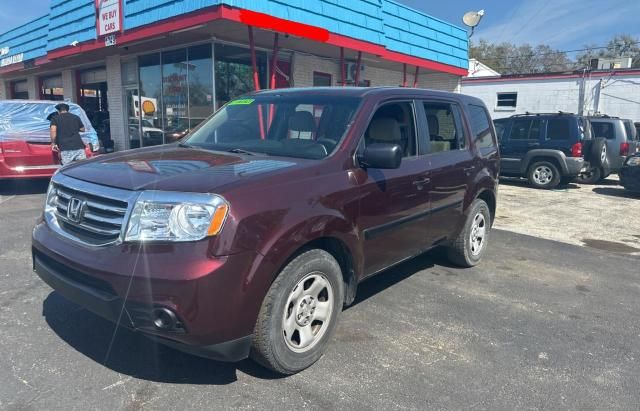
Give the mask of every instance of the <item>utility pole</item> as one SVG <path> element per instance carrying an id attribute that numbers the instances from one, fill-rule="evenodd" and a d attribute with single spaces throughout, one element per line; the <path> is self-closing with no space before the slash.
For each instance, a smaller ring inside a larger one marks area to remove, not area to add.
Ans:
<path id="1" fill-rule="evenodd" d="M 595 88 L 594 95 L 594 114 L 598 113 L 599 112 L 599 108 L 600 96 L 603 83 L 603 79 L 600 79 Z"/>

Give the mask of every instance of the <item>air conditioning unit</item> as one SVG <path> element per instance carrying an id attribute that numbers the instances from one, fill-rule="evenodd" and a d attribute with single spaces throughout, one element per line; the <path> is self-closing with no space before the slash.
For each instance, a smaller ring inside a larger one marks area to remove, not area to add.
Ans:
<path id="1" fill-rule="evenodd" d="M 346 74 L 346 81 L 350 82 L 354 82 L 356 78 L 357 63 L 346 63 L 345 66 L 346 66 L 345 70 Z M 361 64 L 360 67 L 360 74 L 359 78 L 361 81 L 364 77 L 365 66 Z"/>

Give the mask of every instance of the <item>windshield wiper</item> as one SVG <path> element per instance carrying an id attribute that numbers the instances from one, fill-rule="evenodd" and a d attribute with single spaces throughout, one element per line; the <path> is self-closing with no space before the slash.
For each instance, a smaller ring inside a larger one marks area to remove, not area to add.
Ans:
<path id="1" fill-rule="evenodd" d="M 257 153 L 253 152 L 240 148 L 233 148 L 226 151 L 232 153 L 243 154 L 253 156 L 258 155 Z"/>
<path id="2" fill-rule="evenodd" d="M 194 146 L 181 142 L 179 144 L 178 142 L 178 146 L 182 148 L 193 148 Z"/>

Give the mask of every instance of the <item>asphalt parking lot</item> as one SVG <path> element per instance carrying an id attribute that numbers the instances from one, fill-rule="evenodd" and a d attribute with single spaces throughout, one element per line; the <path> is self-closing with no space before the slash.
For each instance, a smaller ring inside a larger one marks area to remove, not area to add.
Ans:
<path id="1" fill-rule="evenodd" d="M 248 361 L 229 365 L 189 356 L 152 343 L 137 334 L 118 329 L 62 298 L 36 277 L 30 269 L 30 231 L 41 209 L 46 183 L 7 185 L 0 186 L 0 350 L 0 409 L 205 409 L 228 408 L 253 409 L 528 409 L 551 408 L 574 409 L 636 409 L 640 403 L 640 259 L 630 254 L 619 254 L 498 230 L 494 231 L 486 260 L 478 267 L 464 271 L 448 266 L 436 251 L 399 266 L 363 284 L 356 304 L 344 312 L 334 341 L 325 357 L 309 369 L 293 377 L 279 378 Z"/>

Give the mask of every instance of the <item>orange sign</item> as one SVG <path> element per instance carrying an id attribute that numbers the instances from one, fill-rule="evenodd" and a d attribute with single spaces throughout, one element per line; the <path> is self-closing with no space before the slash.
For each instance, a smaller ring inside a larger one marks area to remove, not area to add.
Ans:
<path id="1" fill-rule="evenodd" d="M 154 103 L 153 102 L 149 100 L 145 100 L 144 102 L 143 100 L 142 108 L 145 115 L 151 115 L 155 113 L 156 112 L 156 108 Z"/>

